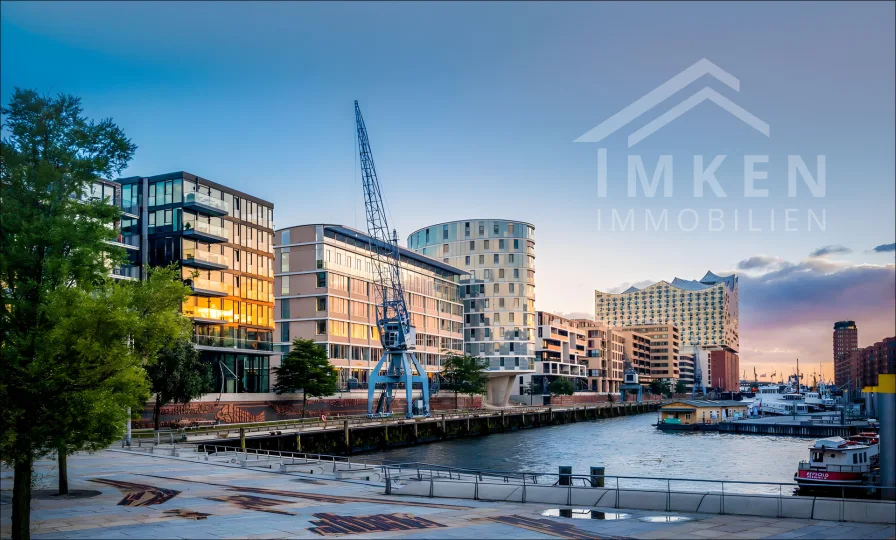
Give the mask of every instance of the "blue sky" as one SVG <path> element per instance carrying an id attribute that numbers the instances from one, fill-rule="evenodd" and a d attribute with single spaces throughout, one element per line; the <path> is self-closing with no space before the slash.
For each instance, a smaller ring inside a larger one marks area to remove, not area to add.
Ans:
<path id="1" fill-rule="evenodd" d="M 890 3 L 388 3 L 77 3 L 3 2 L 0 89 L 5 103 L 14 86 L 79 95 L 89 117 L 112 117 L 140 147 L 126 175 L 186 170 L 273 201 L 277 226 L 333 221 L 364 229 L 363 206 L 356 162 L 352 101 L 360 99 L 387 202 L 400 238 L 425 225 L 449 220 L 490 216 L 528 221 L 537 226 L 537 309 L 592 313 L 593 292 L 648 280 L 701 277 L 705 271 L 739 271 L 758 288 L 783 265 L 738 270 L 738 262 L 757 256 L 774 257 L 822 277 L 857 268 L 872 272 L 886 295 L 893 279 L 893 252 L 871 252 L 875 246 L 894 243 L 894 5 Z M 779 212 L 778 230 L 709 232 L 704 225 L 693 232 L 610 231 L 610 210 L 668 210 L 672 221 L 681 209 L 738 211 Z M 740 79 L 739 93 L 706 76 L 598 145 L 573 140 L 703 57 Z M 768 139 L 710 102 L 702 104 L 629 150 L 626 135 L 706 85 L 771 125 Z M 810 337 L 785 346 L 742 332 L 750 361 L 772 363 L 800 354 L 828 358 L 831 321 L 796 318 L 792 324 L 807 325 Z M 675 158 L 673 198 L 626 198 L 626 155 L 641 154 L 650 175 L 660 154 Z M 824 198 L 786 197 L 787 154 L 827 157 L 827 190 Z M 842 298 L 830 317 L 856 319 L 869 340 L 893 334 L 891 303 L 864 305 Z M 693 154 L 729 156 L 716 174 L 729 197 L 695 199 L 691 187 Z M 744 199 L 742 166 L 745 153 L 769 155 L 769 199 Z M 609 198 L 597 198 L 597 146 L 609 151 Z M 824 257 L 825 265 L 804 264 L 811 252 L 828 244 L 851 249 Z M 806 231 L 806 210 L 826 211 L 826 231 Z M 798 208 L 801 231 L 782 232 L 785 208 Z M 745 331 L 761 319 L 741 292 Z M 831 302 L 820 292 L 807 291 L 805 302 Z M 597 209 L 605 221 L 598 231 Z"/>

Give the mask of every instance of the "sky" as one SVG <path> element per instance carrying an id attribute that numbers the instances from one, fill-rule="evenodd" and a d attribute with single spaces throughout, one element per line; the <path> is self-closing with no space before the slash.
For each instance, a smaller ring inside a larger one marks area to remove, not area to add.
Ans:
<path id="1" fill-rule="evenodd" d="M 366 228 L 355 144 L 353 100 L 360 100 L 390 217 L 401 238 L 426 225 L 459 219 L 496 218 L 526 221 L 536 226 L 536 309 L 593 316 L 593 290 L 612 291 L 674 277 L 697 279 L 707 272 L 740 274 L 741 369 L 782 373 L 795 363 L 830 363 L 833 322 L 856 320 L 862 347 L 895 334 L 894 167 L 894 4 L 850 2 L 539 3 L 281 2 L 78 3 L 2 2 L 0 9 L 0 91 L 4 104 L 15 86 L 78 95 L 89 118 L 112 117 L 139 148 L 124 176 L 184 170 L 274 202 L 277 228 L 321 221 Z M 704 58 L 720 70 L 700 76 L 598 142 L 575 140 Z M 673 114 L 705 88 L 719 99 L 698 103 L 631 147 L 628 136 Z M 648 182 L 663 159 L 668 161 L 670 197 L 661 185 L 651 198 L 638 187 L 637 159 Z M 797 156 L 814 182 L 820 181 L 819 155 L 824 161 L 824 190 L 815 192 L 795 173 L 795 196 L 788 196 L 790 156 Z M 701 198 L 694 186 L 696 156 L 704 169 L 723 155 L 715 174 L 722 196 L 706 184 Z M 606 151 L 606 193 L 599 194 L 599 149 Z M 754 188 L 768 189 L 768 197 L 746 196 L 748 175 Z M 747 175 L 748 156 L 764 156 Z"/>

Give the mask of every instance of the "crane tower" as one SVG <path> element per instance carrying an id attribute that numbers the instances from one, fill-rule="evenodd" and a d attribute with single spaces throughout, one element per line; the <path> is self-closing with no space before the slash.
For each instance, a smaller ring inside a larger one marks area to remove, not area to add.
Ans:
<path id="1" fill-rule="evenodd" d="M 396 385 L 403 383 L 406 396 L 406 418 L 414 417 L 413 390 L 415 382 L 422 388 L 422 406 L 417 411 L 420 415 L 429 416 L 429 395 L 428 378 L 415 356 L 416 332 L 411 323 L 401 280 L 397 232 L 389 227 L 366 128 L 357 99 L 354 104 L 367 225 L 375 285 L 377 324 L 384 354 L 370 374 L 368 385 L 368 417 L 392 416 L 391 403 Z M 383 390 L 375 405 L 375 396 L 378 385 Z"/>

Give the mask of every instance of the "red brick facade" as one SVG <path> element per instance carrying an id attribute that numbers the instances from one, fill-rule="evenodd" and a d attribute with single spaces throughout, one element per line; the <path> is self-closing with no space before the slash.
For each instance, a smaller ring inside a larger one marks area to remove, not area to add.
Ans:
<path id="1" fill-rule="evenodd" d="M 847 362 L 855 384 L 852 388 L 860 390 L 866 386 L 876 386 L 878 382 L 878 375 L 885 373 L 896 373 L 896 337 L 890 337 L 867 347 L 853 350 L 848 357 Z"/>
<path id="2" fill-rule="evenodd" d="M 739 391 L 739 358 L 736 352 L 729 349 L 709 351 L 710 374 L 711 379 L 710 388 L 720 388 L 724 391 L 730 391 L 734 392 Z"/>

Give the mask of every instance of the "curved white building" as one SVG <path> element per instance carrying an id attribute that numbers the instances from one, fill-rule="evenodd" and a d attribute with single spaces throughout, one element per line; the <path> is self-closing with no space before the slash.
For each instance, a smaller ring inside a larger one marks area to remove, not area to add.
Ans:
<path id="1" fill-rule="evenodd" d="M 464 347 L 466 354 L 481 357 L 488 361 L 490 374 L 489 399 L 494 405 L 506 405 L 512 392 L 517 374 L 531 373 L 535 359 L 535 255 L 534 226 L 527 222 L 493 219 L 478 219 L 446 222 L 419 229 L 408 236 L 409 249 L 468 272 L 469 276 L 461 281 L 461 297 L 464 303 Z"/>
<path id="2" fill-rule="evenodd" d="M 735 352 L 739 350 L 738 315 L 738 279 L 736 275 L 720 276 L 709 272 L 699 281 L 675 278 L 672 282 L 661 281 L 643 288 L 632 287 L 621 293 L 607 293 L 595 290 L 595 319 L 613 326 L 630 326 L 650 324 L 673 324 L 679 328 L 682 346 L 696 345 L 705 348 L 716 348 L 729 349 Z"/>

